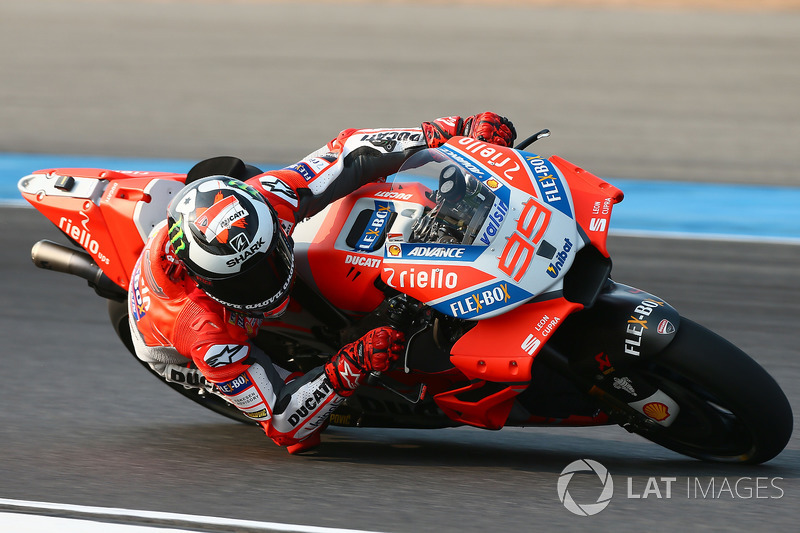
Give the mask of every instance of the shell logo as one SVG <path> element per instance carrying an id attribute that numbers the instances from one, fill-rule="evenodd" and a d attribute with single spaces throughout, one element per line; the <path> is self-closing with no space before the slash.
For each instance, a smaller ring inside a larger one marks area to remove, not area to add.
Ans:
<path id="1" fill-rule="evenodd" d="M 659 402 L 650 402 L 652 403 L 645 404 L 642 409 L 643 413 L 649 417 L 659 422 L 664 420 L 670 416 L 670 414 L 668 410 L 668 406 L 663 403 Z"/>
<path id="2" fill-rule="evenodd" d="M 401 250 L 400 246 L 396 245 L 390 245 L 388 248 L 389 255 L 395 257 L 396 257 L 400 256 L 401 252 Z"/>
<path id="3" fill-rule="evenodd" d="M 500 187 L 500 183 L 496 180 L 492 178 L 492 179 L 487 180 L 485 183 L 491 190 L 495 190 L 499 188 Z"/>

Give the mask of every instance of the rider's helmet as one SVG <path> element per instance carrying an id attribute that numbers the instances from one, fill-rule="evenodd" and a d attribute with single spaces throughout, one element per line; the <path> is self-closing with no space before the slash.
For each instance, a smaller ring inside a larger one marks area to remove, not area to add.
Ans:
<path id="1" fill-rule="evenodd" d="M 281 227 L 274 210 L 257 190 L 243 182 L 226 176 L 216 175 L 194 181 L 179 191 L 168 207 L 168 237 L 174 255 L 185 267 L 190 277 L 208 296 L 231 310 L 251 316 L 266 317 L 281 313 L 287 306 L 295 272 L 292 245 Z"/>

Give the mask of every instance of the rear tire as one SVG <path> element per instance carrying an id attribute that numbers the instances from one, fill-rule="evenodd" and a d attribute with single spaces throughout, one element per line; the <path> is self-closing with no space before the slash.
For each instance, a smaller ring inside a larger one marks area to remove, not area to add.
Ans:
<path id="1" fill-rule="evenodd" d="M 682 318 L 676 337 L 665 350 L 641 369 L 641 376 L 676 400 L 682 409 L 671 426 L 648 427 L 637 425 L 633 430 L 649 440 L 682 454 L 707 461 L 758 464 L 772 459 L 782 451 L 790 439 L 793 426 L 793 416 L 788 400 L 776 381 L 757 363 L 742 351 L 726 340 L 694 322 Z"/>

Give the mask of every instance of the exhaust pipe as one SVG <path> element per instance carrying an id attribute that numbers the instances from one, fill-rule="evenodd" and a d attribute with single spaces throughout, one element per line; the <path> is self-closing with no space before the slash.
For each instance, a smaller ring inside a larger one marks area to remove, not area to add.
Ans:
<path id="1" fill-rule="evenodd" d="M 118 301 L 124 301 L 128 292 L 116 284 L 107 276 L 102 271 L 94 262 L 92 258 L 87 252 L 75 249 L 47 240 L 41 240 L 34 244 L 31 250 L 31 256 L 34 264 L 40 268 L 70 274 L 85 279 L 92 288 L 102 297 Z"/>

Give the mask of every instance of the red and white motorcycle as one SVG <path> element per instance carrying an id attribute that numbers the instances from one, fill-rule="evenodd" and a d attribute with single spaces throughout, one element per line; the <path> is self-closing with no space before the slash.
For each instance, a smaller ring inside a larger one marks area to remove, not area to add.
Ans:
<path id="1" fill-rule="evenodd" d="M 612 207 L 624 197 L 619 189 L 559 157 L 544 158 L 522 150 L 550 132 L 543 130 L 512 150 L 457 136 L 441 147 L 417 152 L 388 183 L 367 185 L 296 227 L 294 238 L 298 276 L 288 313 L 262 330 L 255 341 L 283 368 L 306 371 L 321 364 L 328 355 L 373 327 L 389 322 L 405 330 L 409 339 L 405 356 L 394 370 L 374 376 L 330 416 L 332 426 L 432 428 L 467 425 L 494 430 L 506 426 L 618 424 L 678 453 L 710 461 L 761 463 L 779 455 L 791 436 L 793 420 L 788 400 L 772 377 L 747 355 L 727 341 L 684 317 L 659 297 L 610 279 L 611 263 L 606 243 Z M 31 251 L 37 266 L 82 276 L 108 302 L 111 322 L 126 347 L 133 353 L 127 317 L 148 295 L 136 295 L 130 303 L 126 292 L 133 267 L 150 230 L 165 218 L 166 206 L 187 178 L 181 174 L 94 169 L 64 168 L 37 171 L 18 182 L 22 195 L 61 230 L 78 249 L 42 240 Z M 209 409 L 239 421 L 252 423 L 219 396 L 198 386 L 164 383 Z M 258 180 L 261 171 L 248 165 L 247 175 L 232 177 Z"/>

